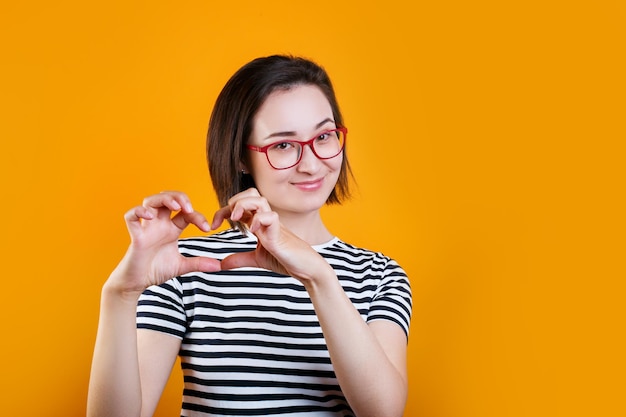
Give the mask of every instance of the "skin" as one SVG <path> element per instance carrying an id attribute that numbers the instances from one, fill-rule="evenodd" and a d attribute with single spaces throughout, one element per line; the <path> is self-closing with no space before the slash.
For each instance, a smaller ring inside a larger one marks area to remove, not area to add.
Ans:
<path id="1" fill-rule="evenodd" d="M 358 417 L 402 417 L 407 395 L 406 337 L 400 326 L 386 321 L 364 322 L 342 289 L 333 268 L 310 246 L 329 241 L 333 236 L 322 223 L 320 211 L 338 178 L 342 155 L 328 160 L 318 160 L 307 146 L 299 164 L 287 170 L 273 170 L 262 153 L 250 151 L 242 166 L 251 173 L 258 188 L 247 190 L 232 197 L 226 206 L 218 209 L 209 225 L 204 215 L 193 210 L 188 197 L 182 192 L 166 192 L 146 198 L 142 204 L 126 213 L 125 220 L 132 240 L 127 253 L 103 286 L 100 319 L 92 367 L 88 403 L 88 416 L 152 416 L 169 376 L 181 343 L 179 339 L 163 333 L 136 329 L 135 318 L 137 300 L 146 287 L 192 271 L 215 271 L 240 267 L 259 267 L 290 275 L 298 279 L 308 291 L 320 322 L 335 371 L 343 392 Z M 260 146 L 282 139 L 306 140 L 321 132 L 335 127 L 330 106 L 319 88 L 306 85 L 271 94 L 256 115 L 250 143 Z M 229 218 L 246 224 L 259 241 L 256 251 L 231 255 L 222 261 L 203 257 L 185 258 L 178 253 L 177 240 L 186 227 L 193 225 L 205 232 L 215 229 Z"/>
<path id="2" fill-rule="evenodd" d="M 333 237 L 324 225 L 319 212 L 338 180 L 343 154 L 329 160 L 320 160 L 316 158 L 309 146 L 303 149 L 302 160 L 292 169 L 275 170 L 268 163 L 265 154 L 258 152 L 248 152 L 248 170 L 252 173 L 260 194 L 270 201 L 272 208 L 280 217 L 281 223 L 312 244 L 324 243 Z M 304 85 L 288 90 L 279 90 L 268 97 L 255 116 L 249 144 L 262 146 L 282 140 L 307 140 L 322 132 L 335 128 L 331 107 L 323 94 L 317 87 Z"/>

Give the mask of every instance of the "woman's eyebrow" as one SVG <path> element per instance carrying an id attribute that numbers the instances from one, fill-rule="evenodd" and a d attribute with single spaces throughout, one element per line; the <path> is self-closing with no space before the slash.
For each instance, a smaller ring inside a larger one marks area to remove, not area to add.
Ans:
<path id="1" fill-rule="evenodd" d="M 335 122 L 334 120 L 330 118 L 326 118 L 321 122 L 316 125 L 316 129 L 318 129 L 325 125 L 326 124 L 330 122 L 331 123 L 335 124 Z"/>
<path id="2" fill-rule="evenodd" d="M 265 140 L 270 139 L 276 137 L 293 137 L 297 135 L 298 134 L 294 131 L 283 131 L 281 132 L 276 132 L 269 135 L 265 138 Z"/>
<path id="3" fill-rule="evenodd" d="M 293 131 L 282 131 L 280 132 L 276 132 L 269 135 L 265 138 L 265 140 L 270 139 L 276 137 L 292 137 L 297 136 L 297 132 Z M 328 123 L 335 123 L 333 119 L 329 118 L 327 118 L 315 125 L 315 129 L 318 129 L 322 127 Z"/>

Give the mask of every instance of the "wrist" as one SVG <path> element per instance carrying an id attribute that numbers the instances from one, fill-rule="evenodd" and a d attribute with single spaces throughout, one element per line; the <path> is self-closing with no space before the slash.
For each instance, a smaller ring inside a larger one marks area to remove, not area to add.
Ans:
<path id="1" fill-rule="evenodd" d="M 320 270 L 315 276 L 303 281 L 305 287 L 310 296 L 314 296 L 316 294 L 324 293 L 328 291 L 334 291 L 337 287 L 341 287 L 338 280 L 337 276 L 334 270 L 329 264 L 328 267 Z"/>
<path id="2" fill-rule="evenodd" d="M 124 281 L 116 279 L 112 274 L 102 287 L 102 298 L 115 299 L 136 305 L 137 302 L 144 289 L 134 288 L 130 288 L 126 285 L 124 285 Z"/>

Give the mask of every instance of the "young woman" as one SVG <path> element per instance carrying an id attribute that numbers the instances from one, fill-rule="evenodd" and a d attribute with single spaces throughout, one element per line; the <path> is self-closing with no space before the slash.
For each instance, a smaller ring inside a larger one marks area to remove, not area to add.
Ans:
<path id="1" fill-rule="evenodd" d="M 103 286 L 100 318 L 88 398 L 88 416 L 152 416 L 178 354 L 181 358 L 185 383 L 181 416 L 402 416 L 407 396 L 406 348 L 411 308 L 410 283 L 398 263 L 381 254 L 352 246 L 335 237 L 323 224 L 319 210 L 325 203 L 339 203 L 348 196 L 349 165 L 345 151 L 347 134 L 330 80 L 324 70 L 309 60 L 284 55 L 255 59 L 236 72 L 219 95 L 211 117 L 207 143 L 210 174 L 222 207 L 210 222 L 193 208 L 187 196 L 180 192 L 164 192 L 147 198 L 124 216 L 132 239 L 128 252 Z M 181 232 L 190 224 L 207 233 L 218 228 L 226 219 L 233 227 L 225 231 L 197 238 L 179 239 Z"/>

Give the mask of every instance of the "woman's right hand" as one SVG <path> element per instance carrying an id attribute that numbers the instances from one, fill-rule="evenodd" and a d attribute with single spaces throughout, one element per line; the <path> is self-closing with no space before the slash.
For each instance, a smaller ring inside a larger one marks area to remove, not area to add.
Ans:
<path id="1" fill-rule="evenodd" d="M 106 285 L 117 292 L 137 296 L 149 286 L 160 284 L 174 277 L 194 271 L 213 272 L 221 269 L 219 260 L 205 257 L 185 257 L 180 254 L 178 248 L 178 240 L 183 230 L 191 223 L 206 233 L 210 231 L 210 226 L 202 213 L 194 211 L 187 195 L 181 192 L 168 191 L 145 198 L 143 204 L 128 211 L 124 216 L 131 239 L 130 245 L 123 259 L 109 278 Z"/>

